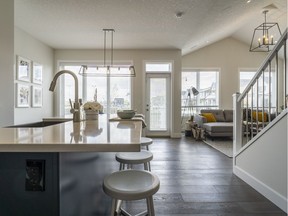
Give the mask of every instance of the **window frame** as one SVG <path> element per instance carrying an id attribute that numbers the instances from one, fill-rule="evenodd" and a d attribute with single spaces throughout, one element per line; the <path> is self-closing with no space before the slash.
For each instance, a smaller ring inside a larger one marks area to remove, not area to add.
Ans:
<path id="1" fill-rule="evenodd" d="M 59 83 L 58 91 L 56 91 L 56 114 L 60 116 L 65 116 L 65 88 L 65 81 L 63 76 L 60 76 L 58 81 Z M 103 62 L 99 61 L 58 61 L 58 71 L 64 70 L 66 65 L 67 66 L 72 66 L 91 65 L 100 64 Z M 89 77 L 82 76 L 82 90 L 79 89 L 79 96 L 83 101 L 85 103 L 87 99 L 87 89 L 85 88 L 87 85 L 87 80 Z M 107 98 L 106 96 L 107 104 L 107 112 L 109 112 L 110 114 L 111 102 L 111 98 L 110 94 L 111 84 L 111 79 L 116 78 L 114 77 L 107 77 L 107 81 L 106 85 L 107 89 Z M 131 77 L 127 77 L 125 78 L 130 79 L 130 106 L 133 107 L 133 81 Z M 121 65 L 133 64 L 133 62 L 131 61 L 115 61 L 114 64 Z M 74 71 L 76 75 L 79 72 Z M 81 90 L 82 94 L 80 94 Z"/>
<path id="2" fill-rule="evenodd" d="M 241 90 L 240 92 L 241 84 L 241 73 L 244 72 L 253 73 L 255 74 L 251 77 L 253 78 L 257 72 L 259 70 L 256 68 L 239 68 L 238 71 L 238 89 L 240 94 L 242 94 Z M 274 78 L 272 75 L 271 83 L 272 81 L 271 88 L 271 94 L 272 92 L 271 99 L 271 106 L 272 108 L 276 108 L 276 74 L 275 74 Z M 267 71 L 266 70 L 264 76 L 264 80 L 266 76 L 265 75 L 267 75 Z M 271 74 L 276 73 L 276 72 L 275 71 L 271 71 Z M 244 89 L 248 86 L 250 82 L 249 82 Z M 246 101 L 243 102 L 246 104 Z M 253 103 L 256 104 L 256 103 L 257 102 Z M 260 89 L 261 91 L 261 88 Z M 265 92 L 264 93 L 265 95 Z"/>
<path id="3" fill-rule="evenodd" d="M 197 109 L 201 108 L 216 109 L 220 107 L 220 69 L 218 68 L 182 68 L 181 77 L 181 93 L 183 90 L 182 82 L 183 76 L 182 78 L 183 72 L 196 72 L 196 85 L 195 87 L 198 91 L 200 84 L 200 73 L 207 72 L 216 72 L 216 105 L 211 106 L 199 105 L 192 105 Z M 181 110 L 183 106 L 182 103 L 182 94 L 181 96 Z M 182 111 L 181 114 L 182 115 L 183 115 Z M 198 101 L 197 102 L 198 104 Z"/>
<path id="4" fill-rule="evenodd" d="M 173 68 L 173 62 L 171 61 L 145 61 L 144 64 L 144 70 L 146 74 L 149 73 L 147 74 L 152 73 L 150 74 L 159 73 L 167 73 L 172 74 Z M 147 65 L 149 65 L 149 64 L 153 65 L 160 64 L 158 65 L 162 65 L 166 64 L 169 65 L 169 69 L 167 70 L 147 70 Z"/>

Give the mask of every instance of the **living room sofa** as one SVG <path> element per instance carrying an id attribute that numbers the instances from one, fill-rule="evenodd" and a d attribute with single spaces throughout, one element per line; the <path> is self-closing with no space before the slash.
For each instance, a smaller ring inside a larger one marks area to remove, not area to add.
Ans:
<path id="1" fill-rule="evenodd" d="M 194 117 L 194 121 L 197 125 L 199 127 L 204 129 L 205 130 L 205 134 L 210 136 L 213 137 L 222 137 L 233 136 L 233 110 L 228 110 L 216 109 L 210 110 L 212 109 L 202 109 L 200 114 L 195 114 Z"/>

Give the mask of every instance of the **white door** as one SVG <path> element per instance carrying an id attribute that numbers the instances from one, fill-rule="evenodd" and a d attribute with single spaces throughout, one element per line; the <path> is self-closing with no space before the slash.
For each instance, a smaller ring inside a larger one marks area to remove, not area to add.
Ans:
<path id="1" fill-rule="evenodd" d="M 146 116 L 147 125 L 146 136 L 169 136 L 170 134 L 170 95 L 170 74 L 146 74 L 146 111 L 145 118 Z"/>

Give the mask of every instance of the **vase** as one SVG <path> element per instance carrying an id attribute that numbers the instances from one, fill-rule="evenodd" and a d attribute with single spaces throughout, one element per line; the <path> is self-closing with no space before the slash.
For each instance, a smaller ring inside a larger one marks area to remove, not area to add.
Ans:
<path id="1" fill-rule="evenodd" d="M 90 110 L 84 110 L 85 112 L 85 120 L 98 120 L 99 111 L 97 110 L 98 111 Z"/>

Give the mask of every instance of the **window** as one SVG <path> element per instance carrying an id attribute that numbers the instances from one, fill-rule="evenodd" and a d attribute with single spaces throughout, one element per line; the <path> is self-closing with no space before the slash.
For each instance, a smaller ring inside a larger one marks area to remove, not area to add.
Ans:
<path id="1" fill-rule="evenodd" d="M 241 94 L 245 89 L 256 73 L 255 71 L 240 71 L 240 81 L 239 88 L 240 86 L 239 90 Z"/>
<path id="2" fill-rule="evenodd" d="M 83 103 L 96 100 L 103 105 L 104 113 L 114 114 L 120 109 L 131 109 L 131 78 L 129 77 L 85 77 L 78 75 L 80 64 L 76 66 L 75 65 L 71 66 L 65 65 L 64 64 L 63 69 L 72 71 L 77 75 L 79 83 L 79 98 L 83 98 Z M 71 75 L 64 74 L 63 87 L 64 99 L 65 100 L 61 102 L 60 107 L 61 110 L 60 113 L 64 113 L 65 116 L 71 116 L 70 111 L 71 107 L 70 106 L 69 99 L 74 100 L 74 80 Z"/>
<path id="3" fill-rule="evenodd" d="M 205 109 L 209 108 L 213 109 L 219 107 L 219 83 L 218 79 L 219 75 L 219 70 L 198 70 L 192 69 L 194 70 L 186 70 L 182 71 L 182 87 L 181 96 L 182 124 L 185 123 L 188 118 L 195 113 L 199 113 L 201 109 L 205 108 Z M 194 95 L 192 90 L 193 86 L 199 93 L 196 95 Z M 182 120 L 185 118 L 185 121 Z"/>
<path id="4" fill-rule="evenodd" d="M 271 87 L 271 105 L 272 107 L 276 107 L 276 100 L 275 102 L 276 94 L 276 81 L 275 72 L 271 71 L 271 76 L 269 79 L 269 72 L 265 71 L 267 72 L 264 72 L 264 87 L 263 84 L 263 75 L 259 77 L 258 85 L 258 106 L 262 106 L 263 96 L 264 98 L 264 107 L 268 108 L 269 100 L 269 81 L 270 79 Z M 240 93 L 242 93 L 256 74 L 256 70 L 254 71 L 250 70 L 250 71 L 241 70 L 240 73 L 239 85 L 239 89 Z M 256 97 L 254 94 L 257 94 L 257 90 L 256 88 L 257 84 L 253 87 L 253 105 L 254 107 L 257 103 Z M 250 104 L 251 102 L 251 93 L 248 94 L 248 100 Z M 244 105 L 245 107 L 247 102 L 248 101 L 244 100 Z M 264 96 L 263 94 L 264 91 Z"/>
<path id="5" fill-rule="evenodd" d="M 161 72 L 168 73 L 166 72 L 171 73 L 172 69 L 172 63 L 155 63 L 157 62 L 151 63 L 151 62 L 149 63 L 145 63 L 145 68 L 146 72 L 150 73 L 153 72 L 157 72 L 157 73 Z"/>

